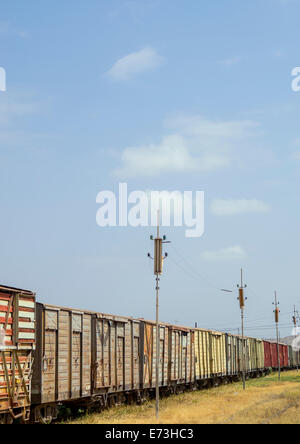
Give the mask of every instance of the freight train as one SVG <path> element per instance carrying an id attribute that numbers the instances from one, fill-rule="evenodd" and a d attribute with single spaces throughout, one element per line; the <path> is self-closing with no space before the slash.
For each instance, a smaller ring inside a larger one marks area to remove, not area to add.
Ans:
<path id="1" fill-rule="evenodd" d="M 156 324 L 150 321 L 38 303 L 34 292 L 8 287 L 0 286 L 0 423 L 11 423 L 17 420 L 24 422 L 49 423 L 56 418 L 59 407 L 89 409 L 100 409 L 121 403 L 140 403 L 154 396 L 156 381 Z M 160 391 L 162 395 L 181 393 L 185 390 L 194 390 L 239 380 L 242 373 L 242 358 L 243 342 L 240 336 L 197 328 L 190 328 L 161 323 L 159 335 L 160 342 L 159 377 Z M 247 378 L 262 376 L 278 367 L 277 345 L 266 341 L 246 337 L 244 343 Z M 280 344 L 280 364 L 282 369 L 290 369 L 300 364 L 300 354 L 287 345 Z"/>

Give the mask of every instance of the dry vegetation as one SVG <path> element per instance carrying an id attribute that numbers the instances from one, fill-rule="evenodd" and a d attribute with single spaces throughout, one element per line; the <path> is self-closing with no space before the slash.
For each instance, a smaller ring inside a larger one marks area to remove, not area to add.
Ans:
<path id="1" fill-rule="evenodd" d="M 242 385 L 238 383 L 204 391 L 188 393 L 161 400 L 161 417 L 160 424 L 300 424 L 300 372 L 283 372 L 281 382 L 279 382 L 276 373 L 261 379 L 247 381 L 247 391 L 243 392 Z M 120 406 L 99 414 L 91 414 L 69 422 L 80 424 L 155 424 L 154 407 L 154 402 L 140 406 Z"/>

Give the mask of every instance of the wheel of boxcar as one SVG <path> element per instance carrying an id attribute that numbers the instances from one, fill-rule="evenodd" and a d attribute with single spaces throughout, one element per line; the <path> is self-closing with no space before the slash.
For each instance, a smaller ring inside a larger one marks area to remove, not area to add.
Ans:
<path id="1" fill-rule="evenodd" d="M 57 417 L 57 410 L 56 406 L 50 405 L 45 405 L 47 406 L 42 406 L 36 407 L 35 412 L 35 421 L 41 424 L 51 424 Z"/>

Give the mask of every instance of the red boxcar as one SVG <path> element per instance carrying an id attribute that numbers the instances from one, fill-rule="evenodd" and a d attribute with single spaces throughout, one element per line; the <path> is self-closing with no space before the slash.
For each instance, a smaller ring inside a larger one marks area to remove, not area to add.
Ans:
<path id="1" fill-rule="evenodd" d="M 277 345 L 278 344 L 265 341 L 264 342 L 265 364 L 266 369 L 267 368 L 272 368 L 277 369 L 278 367 L 278 362 Z M 288 366 L 288 347 L 287 345 L 279 344 L 279 346 L 280 364 L 281 368 L 287 368 Z"/>
<path id="2" fill-rule="evenodd" d="M 288 348 L 288 346 L 286 345 L 282 345 L 283 353 L 283 362 L 282 367 L 284 368 L 288 368 L 289 366 Z"/>
<path id="3" fill-rule="evenodd" d="M 265 368 L 271 368 L 273 367 L 272 362 L 271 347 L 271 343 L 264 341 L 264 350 L 265 364 Z"/>

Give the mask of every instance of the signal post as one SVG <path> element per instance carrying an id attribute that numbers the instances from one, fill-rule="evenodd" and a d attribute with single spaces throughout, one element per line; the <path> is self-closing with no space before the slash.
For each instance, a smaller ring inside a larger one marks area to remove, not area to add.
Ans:
<path id="1" fill-rule="evenodd" d="M 159 314 L 159 291 L 160 277 L 163 273 L 163 262 L 168 256 L 167 252 L 163 257 L 163 243 L 171 243 L 166 241 L 166 236 L 160 237 L 159 228 L 159 213 L 158 213 L 157 236 L 155 239 L 151 235 L 150 239 L 154 241 L 154 259 L 149 252 L 147 256 L 154 260 L 154 274 L 156 277 L 156 419 L 159 420 L 159 381 L 160 349 L 160 337 Z"/>

